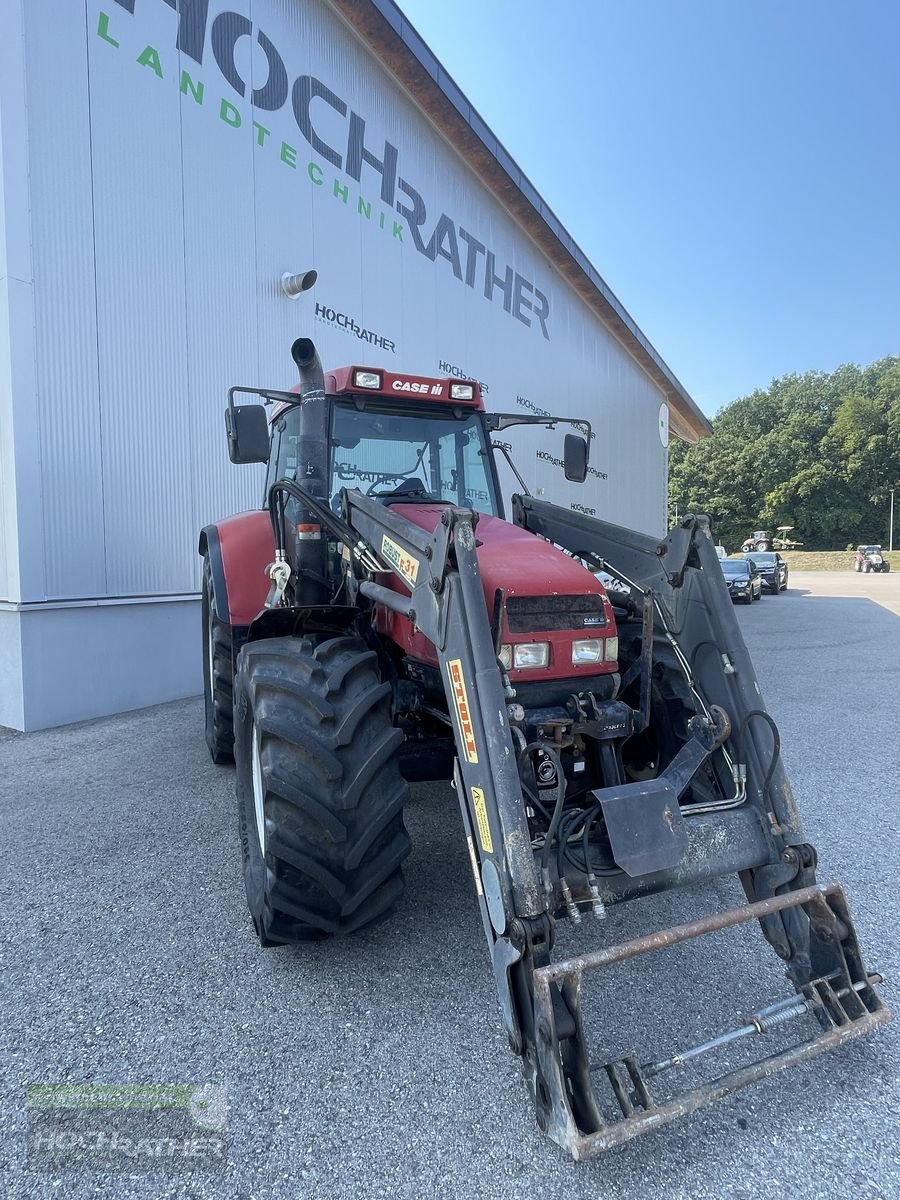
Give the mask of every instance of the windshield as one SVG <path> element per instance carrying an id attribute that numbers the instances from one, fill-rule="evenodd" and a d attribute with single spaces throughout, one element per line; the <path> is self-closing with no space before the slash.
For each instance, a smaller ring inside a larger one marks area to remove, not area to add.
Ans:
<path id="1" fill-rule="evenodd" d="M 749 563 L 745 560 L 722 560 L 721 565 L 722 569 L 725 574 L 736 575 L 749 575 Z"/>
<path id="2" fill-rule="evenodd" d="M 331 497 L 333 501 L 342 487 L 357 489 L 370 496 L 415 500 L 440 500 L 496 516 L 499 512 L 481 415 L 469 413 L 457 418 L 452 411 L 436 405 L 417 409 L 383 402 L 358 409 L 352 401 L 338 401 L 334 405 L 331 442 L 333 458 Z"/>
<path id="3" fill-rule="evenodd" d="M 881 554 L 881 546 L 867 546 L 862 549 L 862 553 L 867 554 Z"/>
<path id="4" fill-rule="evenodd" d="M 761 552 L 756 552 L 748 557 L 758 566 L 772 566 L 776 565 L 777 559 L 775 553 Z"/>

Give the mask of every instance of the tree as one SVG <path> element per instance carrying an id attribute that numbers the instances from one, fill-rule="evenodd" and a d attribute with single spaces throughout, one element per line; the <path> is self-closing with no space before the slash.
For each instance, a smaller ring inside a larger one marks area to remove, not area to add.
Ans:
<path id="1" fill-rule="evenodd" d="M 900 482 L 900 358 L 885 358 L 864 368 L 848 363 L 829 373 L 789 374 L 727 405 L 712 419 L 713 434 L 695 445 L 674 442 L 670 450 L 670 509 L 709 513 L 717 539 L 729 546 L 736 546 L 755 528 L 794 525 L 796 537 L 810 549 L 834 549 L 855 541 L 887 541 L 888 513 L 886 499 L 892 485 Z"/>

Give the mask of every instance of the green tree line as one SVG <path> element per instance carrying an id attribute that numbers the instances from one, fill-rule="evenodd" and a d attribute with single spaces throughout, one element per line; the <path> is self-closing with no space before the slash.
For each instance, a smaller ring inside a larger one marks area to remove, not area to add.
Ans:
<path id="1" fill-rule="evenodd" d="M 753 529 L 795 526 L 790 536 L 811 550 L 842 549 L 852 543 L 873 541 L 887 545 L 890 488 L 899 485 L 895 500 L 895 546 L 900 538 L 900 358 L 890 356 L 863 368 L 849 363 L 828 374 L 816 371 L 782 376 L 769 386 L 729 403 L 712 420 L 713 434 L 694 445 L 674 441 L 670 447 L 669 518 L 691 511 L 709 513 L 717 539 L 732 552 Z"/>

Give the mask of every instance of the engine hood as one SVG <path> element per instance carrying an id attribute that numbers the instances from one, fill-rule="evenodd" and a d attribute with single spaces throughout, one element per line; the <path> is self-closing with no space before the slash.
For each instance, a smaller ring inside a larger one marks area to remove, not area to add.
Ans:
<path id="1" fill-rule="evenodd" d="M 595 576 L 580 563 L 556 548 L 548 542 L 497 517 L 480 513 L 476 528 L 476 537 L 480 544 L 476 552 L 489 612 L 492 607 L 497 589 L 503 589 L 507 596 L 597 595 L 605 598 L 605 590 Z M 433 532 L 448 504 L 404 504 L 390 507 L 397 513 L 429 532 Z"/>
<path id="2" fill-rule="evenodd" d="M 510 668 L 509 675 L 513 682 L 585 680 L 617 672 L 617 654 L 588 662 L 573 660 L 573 644 L 579 639 L 605 639 L 603 646 L 618 645 L 614 612 L 602 584 L 588 569 L 543 539 L 498 518 L 480 514 L 475 531 L 478 544 L 476 551 L 488 617 L 493 621 L 500 592 L 500 642 L 512 646 L 539 641 L 548 645 L 548 662 L 542 666 Z M 378 618 L 379 628 L 411 657 L 436 666 L 435 650 L 405 616 L 383 609 Z M 449 505 L 434 502 L 391 504 L 392 511 L 432 534 Z M 392 574 L 389 585 L 399 591 L 407 590 L 401 580 Z"/>

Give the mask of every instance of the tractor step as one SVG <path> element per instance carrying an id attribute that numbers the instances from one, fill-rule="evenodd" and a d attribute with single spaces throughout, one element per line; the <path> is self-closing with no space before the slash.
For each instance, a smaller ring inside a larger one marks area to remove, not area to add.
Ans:
<path id="1" fill-rule="evenodd" d="M 639 1063 L 634 1055 L 589 1067 L 596 1081 L 606 1085 L 622 1117 L 608 1122 L 595 1089 L 592 1103 L 581 1109 L 581 1120 L 576 1124 L 570 1106 L 543 1083 L 543 1102 L 538 1105 L 539 1120 L 549 1136 L 578 1159 L 587 1158 L 700 1109 L 749 1084 L 800 1063 L 887 1023 L 893 1017 L 875 990 L 882 977 L 864 971 L 842 888 L 834 885 L 817 885 L 733 909 L 561 962 L 549 964 L 534 970 L 535 1024 L 538 1031 L 538 1057 L 541 1076 L 565 1087 L 559 1069 L 559 1043 L 556 1033 L 552 984 L 558 984 L 581 1029 L 581 983 L 585 973 L 701 936 L 801 906 L 820 929 L 830 918 L 844 950 L 844 968 L 814 979 L 792 995 L 761 1008 L 724 1033 L 658 1061 Z M 705 1056 L 754 1036 L 763 1036 L 803 1016 L 815 1018 L 820 1032 L 666 1100 L 654 1100 L 653 1090 L 659 1078 Z M 585 1114 L 594 1119 L 586 1132 Z"/>

